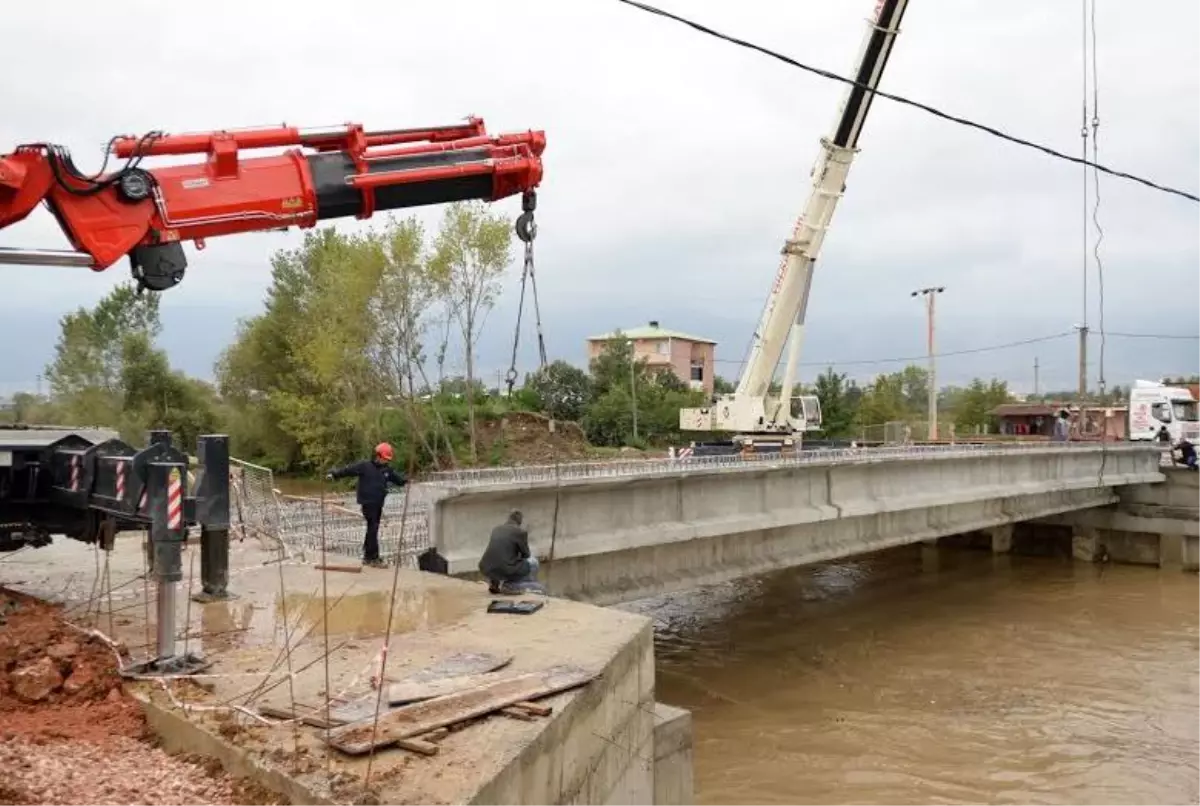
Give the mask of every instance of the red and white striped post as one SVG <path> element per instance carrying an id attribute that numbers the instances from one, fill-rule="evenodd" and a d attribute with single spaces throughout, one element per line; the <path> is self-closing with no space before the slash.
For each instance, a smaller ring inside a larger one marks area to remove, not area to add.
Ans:
<path id="1" fill-rule="evenodd" d="M 167 514 L 167 529 L 173 532 L 178 531 L 182 528 L 183 512 L 183 488 L 181 474 L 178 468 L 173 468 L 170 472 L 168 485 Z"/>
<path id="2" fill-rule="evenodd" d="M 117 459 L 115 467 L 115 495 L 118 500 L 123 502 L 125 497 L 126 489 L 126 476 L 128 461 L 121 459 Z"/>
<path id="3" fill-rule="evenodd" d="M 72 455 L 70 459 L 70 488 L 72 492 L 77 492 L 79 488 L 80 474 L 80 457 L 77 455 Z"/>

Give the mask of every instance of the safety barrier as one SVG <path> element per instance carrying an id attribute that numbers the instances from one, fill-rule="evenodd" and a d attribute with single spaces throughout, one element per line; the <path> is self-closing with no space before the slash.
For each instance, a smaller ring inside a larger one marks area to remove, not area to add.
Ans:
<path id="1" fill-rule="evenodd" d="M 257 539 L 271 550 L 282 549 L 286 557 L 297 556 L 312 561 L 320 554 L 323 539 L 326 552 L 361 559 L 365 522 L 351 495 L 326 496 L 323 513 L 320 497 L 285 495 L 275 488 L 271 469 L 243 461 L 231 459 L 232 479 L 231 533 L 239 537 Z M 429 508 L 437 492 L 421 484 L 414 484 L 408 496 L 408 513 L 404 513 L 404 493 L 394 494 L 387 499 L 379 534 L 381 555 L 390 562 L 397 562 L 406 567 L 416 567 L 416 557 L 430 545 Z"/>
<path id="2" fill-rule="evenodd" d="M 439 472 L 429 475 L 429 483 L 454 488 L 519 483 L 548 483 L 589 479 L 648 476 L 664 473 L 717 471 L 736 472 L 740 470 L 799 467 L 814 465 L 855 463 L 890 460 L 1005 455 L 1016 453 L 1056 452 L 1084 448 L 1095 448 L 1097 443 L 1008 443 L 1002 444 L 917 445 L 811 450 L 789 455 L 765 454 L 699 456 L 562 463 L 555 465 L 471 469 Z M 1109 445 L 1113 451 L 1128 450 L 1130 445 Z"/>

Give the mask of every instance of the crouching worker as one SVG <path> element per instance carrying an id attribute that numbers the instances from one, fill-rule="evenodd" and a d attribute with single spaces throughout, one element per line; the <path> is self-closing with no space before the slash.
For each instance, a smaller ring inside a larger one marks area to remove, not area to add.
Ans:
<path id="1" fill-rule="evenodd" d="M 1184 439 L 1179 442 L 1178 447 L 1180 457 L 1179 461 L 1190 470 L 1194 471 L 1198 471 L 1197 453 L 1192 443 L 1188 439 Z"/>
<path id="2" fill-rule="evenodd" d="M 361 508 L 366 525 L 363 549 L 363 565 L 385 568 L 386 564 L 381 558 L 378 534 L 389 482 L 402 488 L 406 483 L 405 476 L 392 469 L 388 464 L 394 457 L 393 447 L 386 442 L 376 446 L 374 459 L 365 460 L 331 471 L 326 478 L 332 480 L 353 476 L 357 477 L 356 500 Z"/>
<path id="3" fill-rule="evenodd" d="M 523 526 L 523 514 L 514 509 L 505 522 L 492 530 L 488 544 L 479 563 L 479 571 L 489 582 L 489 594 L 532 592 L 544 592 L 544 587 L 535 579 L 539 566 L 537 559 L 531 556 L 527 531 Z"/>

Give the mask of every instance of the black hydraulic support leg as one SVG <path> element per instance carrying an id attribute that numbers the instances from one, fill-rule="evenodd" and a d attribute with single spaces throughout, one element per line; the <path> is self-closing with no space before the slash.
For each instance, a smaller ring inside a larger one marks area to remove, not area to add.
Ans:
<path id="1" fill-rule="evenodd" d="M 228 590 L 229 570 L 230 484 L 228 437 L 224 435 L 206 435 L 198 438 L 198 456 L 201 467 L 196 493 L 196 519 L 200 526 L 200 551 L 202 592 L 193 596 L 193 600 L 201 603 L 231 598 Z"/>
<path id="2" fill-rule="evenodd" d="M 186 521 L 184 514 L 187 469 L 185 456 L 174 461 L 165 458 L 161 461 L 151 461 L 147 467 L 148 507 L 151 517 L 150 549 L 154 559 L 154 575 L 157 581 L 156 634 L 156 651 L 153 660 L 127 669 L 126 675 L 186 674 L 198 672 L 211 665 L 201 657 L 194 655 L 181 656 L 176 653 L 176 604 L 178 583 L 182 580 L 182 550 L 186 536 Z"/>

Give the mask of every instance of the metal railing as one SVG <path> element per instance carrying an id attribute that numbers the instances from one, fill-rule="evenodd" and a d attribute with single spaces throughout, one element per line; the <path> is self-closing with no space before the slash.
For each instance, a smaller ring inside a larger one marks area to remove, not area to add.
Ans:
<path id="1" fill-rule="evenodd" d="M 1098 443 L 1039 443 L 933 445 L 914 445 L 812 450 L 789 455 L 771 454 L 692 456 L 685 458 L 638 459 L 612 461 L 577 462 L 532 466 L 473 469 L 436 472 L 427 477 L 430 484 L 450 488 L 456 488 L 516 483 L 550 483 L 590 479 L 633 477 L 719 470 L 733 472 L 744 470 L 871 462 L 913 458 L 930 459 L 998 455 L 1035 452 L 1055 452 L 1099 447 Z M 1121 450 L 1121 446 L 1108 445 L 1109 450 Z"/>
<path id="2" fill-rule="evenodd" d="M 322 515 L 322 501 L 319 497 L 285 495 L 275 488 L 271 469 L 231 458 L 231 531 L 235 536 L 257 538 L 268 550 L 281 550 L 289 558 L 299 555 L 302 559 L 315 560 L 321 550 L 323 533 L 326 552 L 361 559 L 365 526 L 361 512 L 351 496 L 326 496 Z M 433 501 L 441 491 L 422 484 L 414 484 L 409 494 L 408 513 L 404 513 L 404 494 L 392 495 L 387 499 L 379 533 L 381 555 L 390 562 L 397 562 L 406 567 L 416 567 L 416 556 L 430 546 L 429 513 Z"/>

